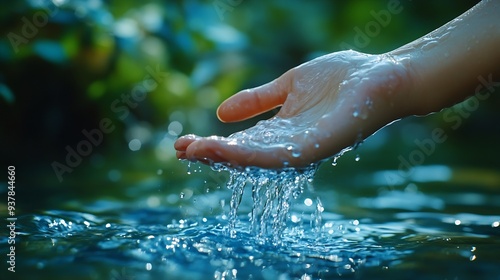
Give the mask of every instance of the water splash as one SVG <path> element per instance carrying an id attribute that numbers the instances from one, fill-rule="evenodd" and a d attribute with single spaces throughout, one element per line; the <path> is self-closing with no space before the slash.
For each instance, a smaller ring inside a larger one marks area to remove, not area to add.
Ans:
<path id="1" fill-rule="evenodd" d="M 264 244 L 269 243 L 276 245 L 281 244 L 281 240 L 282 234 L 285 229 L 291 204 L 302 192 L 304 188 L 310 184 L 317 168 L 317 165 L 311 165 L 310 167 L 301 169 L 291 168 L 286 168 L 279 170 L 272 170 L 257 168 L 247 168 L 243 170 L 230 169 L 222 165 L 217 165 L 213 167 L 218 170 L 223 169 L 229 171 L 229 180 L 226 186 L 233 191 L 231 199 L 228 220 L 229 221 L 227 231 L 232 238 L 236 237 L 236 226 L 238 222 L 238 209 L 241 202 L 245 186 L 250 184 L 252 193 L 253 206 L 250 216 L 251 229 L 258 243 Z"/>

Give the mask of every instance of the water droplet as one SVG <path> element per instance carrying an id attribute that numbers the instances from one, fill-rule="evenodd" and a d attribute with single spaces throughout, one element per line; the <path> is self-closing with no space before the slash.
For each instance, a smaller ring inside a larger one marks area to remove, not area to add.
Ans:
<path id="1" fill-rule="evenodd" d="M 287 147 L 287 150 L 291 152 L 292 157 L 293 157 L 297 158 L 301 156 L 301 150 L 296 147 L 291 145 Z"/>
<path id="2" fill-rule="evenodd" d="M 372 99 L 368 97 L 365 102 L 365 104 L 369 107 L 367 108 L 372 109 L 373 105 L 373 100 L 370 100 Z"/>
<path id="3" fill-rule="evenodd" d="M 191 162 L 188 162 L 187 167 L 187 171 L 186 171 L 189 176 L 191 173 Z"/>
<path id="4" fill-rule="evenodd" d="M 272 137 L 272 133 L 268 131 L 264 132 L 262 139 L 262 141 L 266 144 L 267 144 L 271 143 Z"/>
<path id="5" fill-rule="evenodd" d="M 324 208 L 319 198 L 317 198 L 317 202 L 316 207 L 318 212 L 320 213 L 324 212 Z"/>
<path id="6" fill-rule="evenodd" d="M 356 154 L 355 161 L 358 162 L 359 162 L 360 158 L 359 153 L 357 156 Z"/>
<path id="7" fill-rule="evenodd" d="M 307 206 L 311 206 L 313 203 L 311 199 L 310 198 L 306 198 L 304 201 L 304 204 Z"/>
<path id="8" fill-rule="evenodd" d="M 182 200 L 185 196 L 185 193 L 183 192 L 180 193 L 180 197 Z"/>
<path id="9" fill-rule="evenodd" d="M 316 148 L 319 148 L 320 147 L 319 143 L 317 143 L 313 146 Z"/>
<path id="10" fill-rule="evenodd" d="M 356 106 L 354 111 L 353 112 L 352 116 L 353 114 L 353 117 L 358 117 L 359 116 L 359 112 L 357 106 Z"/>

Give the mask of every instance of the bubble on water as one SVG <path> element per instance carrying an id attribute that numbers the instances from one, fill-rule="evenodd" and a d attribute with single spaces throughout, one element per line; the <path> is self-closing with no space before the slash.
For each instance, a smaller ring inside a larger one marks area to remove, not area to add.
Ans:
<path id="1" fill-rule="evenodd" d="M 182 200 L 185 196 L 185 193 L 183 192 L 181 192 L 179 196 Z"/>
<path id="2" fill-rule="evenodd" d="M 361 161 L 360 160 L 360 156 L 358 155 L 360 154 L 356 155 L 355 160 L 357 162 Z"/>

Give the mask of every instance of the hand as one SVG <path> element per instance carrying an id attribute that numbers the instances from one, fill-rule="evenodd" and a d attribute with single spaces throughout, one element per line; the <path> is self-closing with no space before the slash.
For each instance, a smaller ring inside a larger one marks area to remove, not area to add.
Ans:
<path id="1" fill-rule="evenodd" d="M 220 105 L 217 112 L 219 119 L 224 122 L 234 122 L 247 119 L 277 107 L 282 106 L 276 116 L 268 120 L 261 121 L 255 126 L 227 137 L 186 135 L 178 139 L 175 144 L 178 158 L 207 163 L 224 163 L 232 167 L 240 167 L 255 166 L 269 169 L 287 167 L 304 167 L 348 149 L 390 122 L 413 112 L 414 103 L 409 94 L 410 74 L 404 63 L 389 55 L 370 55 L 352 51 L 343 51 L 322 56 L 291 69 L 275 80 L 259 87 L 242 91 L 229 98 Z"/>

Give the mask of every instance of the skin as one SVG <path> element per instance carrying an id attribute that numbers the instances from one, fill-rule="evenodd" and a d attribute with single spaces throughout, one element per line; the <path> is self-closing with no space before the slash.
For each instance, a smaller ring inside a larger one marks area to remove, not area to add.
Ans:
<path id="1" fill-rule="evenodd" d="M 304 167 L 343 152 L 391 122 L 410 115 L 424 115 L 435 112 L 464 100 L 478 89 L 478 76 L 497 82 L 500 65 L 500 1 L 490 0 L 481 2 L 459 17 L 419 39 L 385 54 L 373 55 L 350 51 L 335 52 L 312 60 L 291 69 L 278 78 L 262 86 L 241 91 L 224 101 L 217 110 L 217 115 L 222 122 L 235 122 L 247 119 L 281 106 L 276 116 L 253 127 L 229 137 L 187 135 L 178 139 L 174 145 L 178 158 L 207 163 L 223 163 L 232 167 L 242 167 L 253 166 L 270 169 L 286 167 Z"/>

